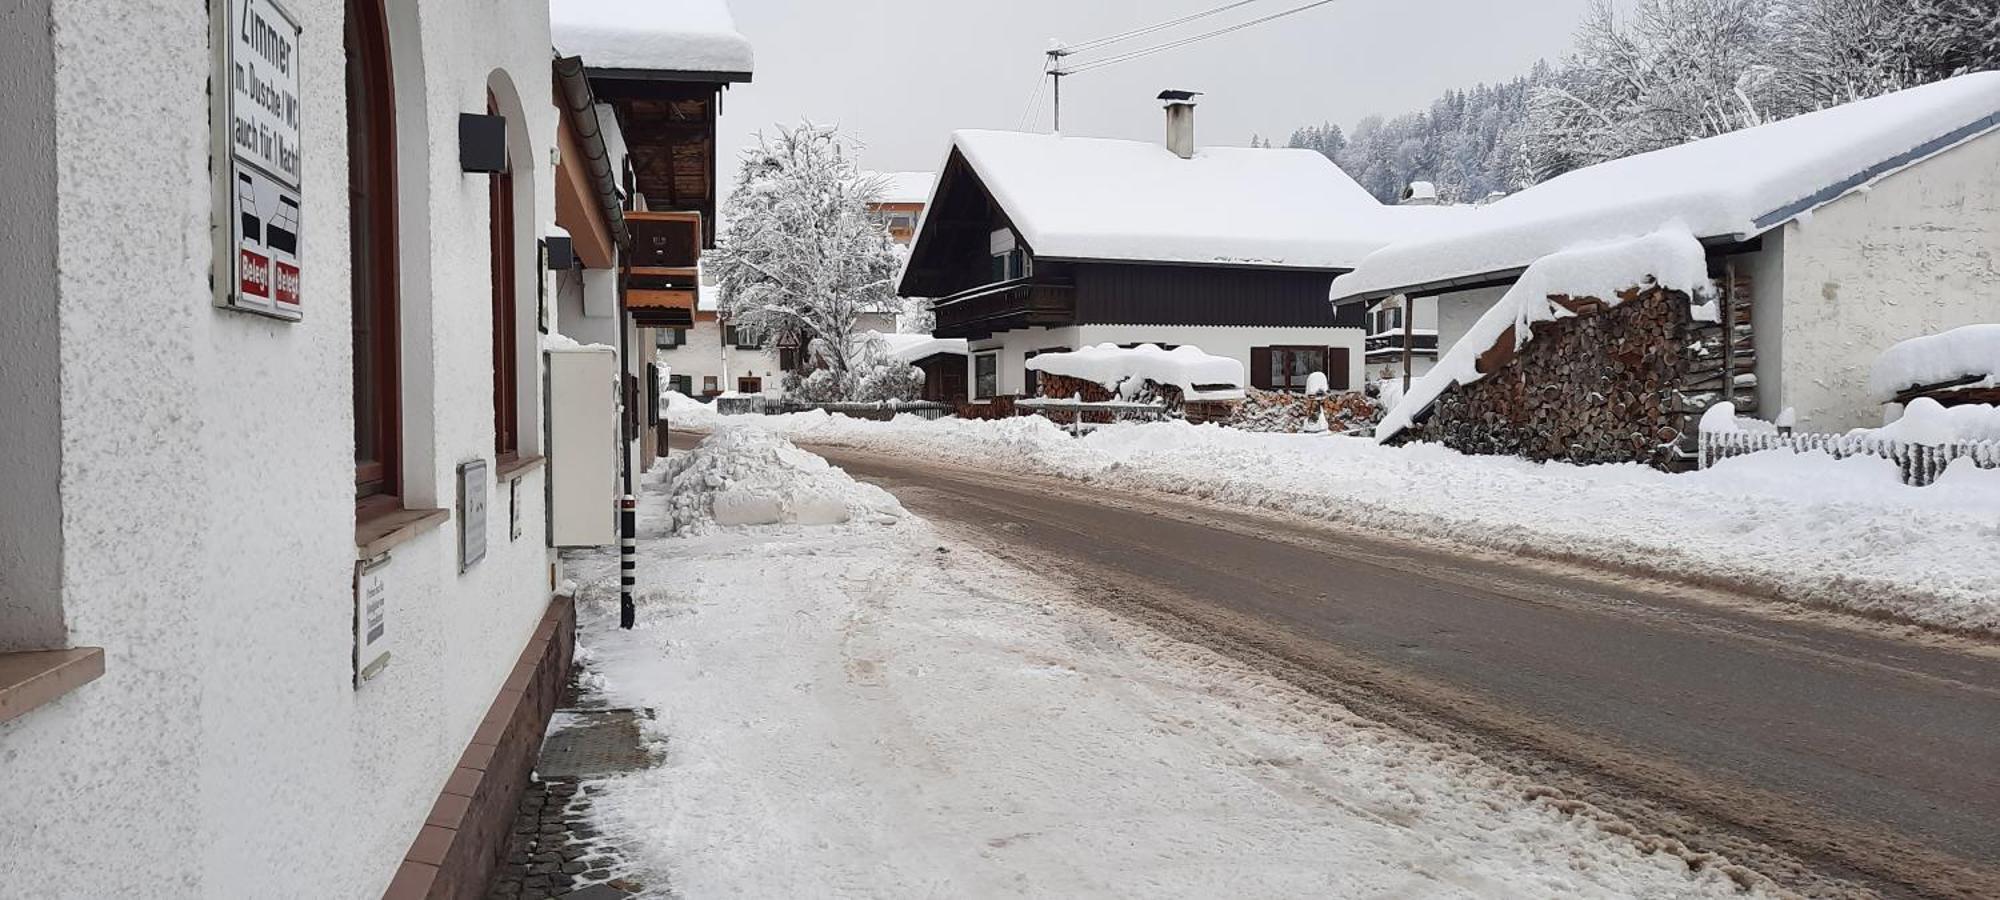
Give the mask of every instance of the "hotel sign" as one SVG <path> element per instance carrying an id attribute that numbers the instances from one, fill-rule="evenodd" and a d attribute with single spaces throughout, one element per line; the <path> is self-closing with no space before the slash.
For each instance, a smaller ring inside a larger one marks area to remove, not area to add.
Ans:
<path id="1" fill-rule="evenodd" d="M 218 124 L 230 150 L 225 199 L 218 198 L 217 208 L 228 211 L 225 281 L 217 286 L 219 305 L 294 321 L 302 318 L 301 276 L 302 164 L 300 70 L 301 26 L 273 0 L 227 0 L 227 21 L 222 23 L 219 46 L 226 49 L 216 85 L 218 100 L 226 94 Z"/>

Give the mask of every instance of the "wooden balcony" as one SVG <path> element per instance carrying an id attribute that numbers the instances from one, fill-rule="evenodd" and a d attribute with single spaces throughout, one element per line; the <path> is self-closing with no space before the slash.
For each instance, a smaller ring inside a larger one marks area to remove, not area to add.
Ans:
<path id="1" fill-rule="evenodd" d="M 1075 286 L 1071 279 L 1046 276 L 1031 276 L 980 286 L 934 301 L 937 324 L 934 332 L 938 337 L 982 339 L 999 332 L 1036 326 L 1057 327 L 1072 325 L 1076 322 Z"/>
<path id="2" fill-rule="evenodd" d="M 1371 335 L 1365 338 L 1364 353 L 1369 359 L 1400 358 L 1403 351 L 1405 336 L 1402 332 L 1394 331 Z M 1418 331 L 1409 336 L 1411 353 L 1416 356 L 1435 357 L 1438 353 L 1438 335 L 1433 331 Z"/>
<path id="3" fill-rule="evenodd" d="M 703 238 L 701 213 L 688 211 L 633 211 L 625 214 L 633 242 L 630 261 L 635 272 L 687 273 L 691 277 L 700 256 Z"/>

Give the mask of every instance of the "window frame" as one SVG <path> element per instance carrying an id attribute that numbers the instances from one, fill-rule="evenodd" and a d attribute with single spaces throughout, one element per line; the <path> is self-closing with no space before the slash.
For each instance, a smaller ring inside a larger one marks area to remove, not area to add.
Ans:
<path id="1" fill-rule="evenodd" d="M 357 508 L 363 515 L 400 508 L 403 472 L 401 424 L 400 285 L 394 80 L 386 15 L 381 0 L 347 0 L 345 30 L 346 102 L 348 117 L 350 243 Z M 364 441 L 364 429 L 373 427 L 373 443 Z M 365 96 L 356 98 L 357 85 Z"/>
<path id="2" fill-rule="evenodd" d="M 1000 383 L 999 370 L 999 350 L 977 351 L 973 354 L 971 387 L 974 400 L 992 400 L 998 396 Z M 981 362 L 991 362 L 991 372 L 989 376 L 982 376 L 980 372 Z M 990 390 L 982 393 L 982 377 L 990 378 L 991 384 Z"/>
<path id="3" fill-rule="evenodd" d="M 1330 362 L 1330 352 L 1327 346 L 1295 345 L 1275 345 L 1268 348 L 1270 354 L 1272 391 L 1303 392 L 1306 388 L 1312 371 L 1318 371 L 1328 374 L 1331 381 L 1331 373 L 1326 373 L 1326 369 Z M 1318 354 L 1319 362 L 1317 366 L 1307 364 L 1305 373 L 1299 376 L 1296 386 L 1291 383 L 1292 377 L 1288 371 L 1282 380 L 1276 376 L 1287 368 L 1281 363 L 1296 356 Z"/>
<path id="4" fill-rule="evenodd" d="M 492 351 L 494 402 L 494 443 L 497 467 L 519 460 L 521 446 L 519 399 L 518 316 L 516 281 L 517 249 L 515 245 L 515 195 L 512 169 L 489 174 L 489 253 L 492 300 Z M 488 93 L 489 114 L 499 115 L 497 100 Z"/>

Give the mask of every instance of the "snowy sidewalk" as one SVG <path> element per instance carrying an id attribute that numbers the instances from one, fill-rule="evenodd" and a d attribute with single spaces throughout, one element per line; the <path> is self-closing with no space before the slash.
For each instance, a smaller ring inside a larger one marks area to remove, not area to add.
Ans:
<path id="1" fill-rule="evenodd" d="M 594 783 L 592 821 L 627 850 L 647 882 L 683 897 L 1179 896 L 1672 897 L 1731 894 L 1738 886 L 1711 864 L 1698 870 L 1531 799 L 1529 785 L 1481 763 L 1374 724 L 1211 652 L 1171 640 L 1072 600 L 1034 575 L 940 538 L 927 524 L 882 505 L 869 487 L 841 495 L 842 472 L 810 470 L 811 494 L 874 513 L 840 525 L 695 528 L 699 537 L 668 537 L 670 508 L 652 477 L 642 504 L 639 628 L 616 630 L 616 555 L 598 553 L 571 560 L 580 598 L 580 642 L 608 703 L 656 711 L 649 728 L 663 755 L 660 767 Z M 714 496 L 785 481 L 726 465 L 710 467 L 683 494 Z"/>

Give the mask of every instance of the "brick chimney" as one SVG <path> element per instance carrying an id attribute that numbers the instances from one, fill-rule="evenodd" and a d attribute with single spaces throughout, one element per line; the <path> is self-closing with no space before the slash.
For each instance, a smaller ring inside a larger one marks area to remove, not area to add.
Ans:
<path id="1" fill-rule="evenodd" d="M 1194 123 L 1194 97 L 1199 96 L 1200 92 L 1177 90 L 1167 90 L 1160 93 L 1158 97 L 1165 105 L 1167 124 L 1166 147 L 1184 160 L 1191 158 L 1195 150 Z"/>

